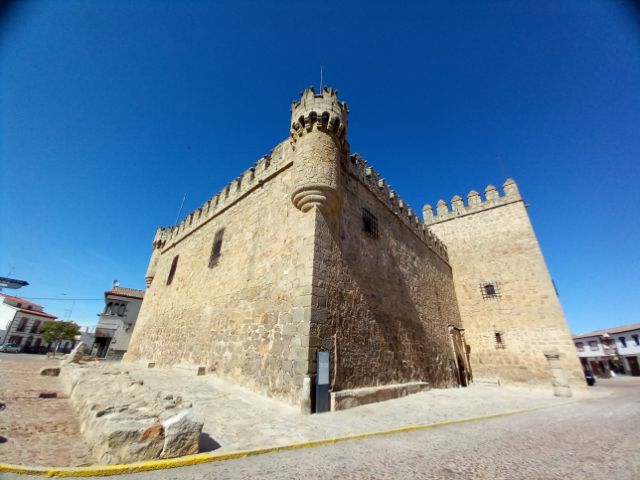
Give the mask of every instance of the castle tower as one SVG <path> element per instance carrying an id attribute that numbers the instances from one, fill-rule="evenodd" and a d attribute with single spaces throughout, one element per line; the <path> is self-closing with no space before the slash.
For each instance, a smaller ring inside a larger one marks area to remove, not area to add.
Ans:
<path id="1" fill-rule="evenodd" d="M 569 387 L 581 389 L 586 385 L 560 303 L 527 212 L 526 206 L 514 181 L 509 179 L 503 184 L 504 196 L 492 184 L 485 188 L 485 200 L 473 189 L 468 195 L 466 205 L 458 195 L 453 198 L 451 211 L 444 201 L 439 202 L 436 216 L 430 206 L 425 206 L 425 223 L 447 246 L 461 318 L 471 350 L 470 359 L 475 381 L 489 381 L 504 384 L 523 384 L 553 387 L 558 391 L 570 392 Z M 564 385 L 558 385 L 557 369 L 563 370 Z"/>
<path id="2" fill-rule="evenodd" d="M 348 154 L 349 148 L 347 141 L 347 119 L 348 109 L 346 103 L 338 100 L 336 90 L 326 87 L 317 95 L 312 87 L 302 92 L 300 101 L 294 101 L 291 107 L 291 126 L 290 135 L 292 148 L 295 152 L 294 174 L 298 181 L 291 195 L 292 203 L 304 213 L 316 206 L 323 212 L 328 213 L 335 211 L 340 203 L 339 186 L 340 164 Z"/>
<path id="3" fill-rule="evenodd" d="M 148 290 L 124 361 L 152 363 L 159 368 L 177 364 L 214 374 L 226 380 L 295 405 L 308 414 L 312 409 L 312 393 L 322 371 L 323 385 L 330 389 L 332 409 L 341 409 L 430 387 L 444 387 L 456 384 L 461 362 L 466 359 L 463 349 L 454 350 L 451 331 L 462 337 L 452 274 L 444 245 L 431 235 L 399 196 L 360 155 L 351 155 L 347 137 L 347 105 L 338 99 L 337 91 L 326 87 L 319 93 L 307 88 L 291 106 L 290 136 L 174 226 L 156 231 L 147 276 Z M 318 351 L 329 357 L 328 372 L 317 364 Z M 360 388 L 373 388 L 362 398 Z"/>
<path id="4" fill-rule="evenodd" d="M 145 277 L 147 287 L 149 287 L 153 281 L 156 273 L 158 260 L 161 254 L 161 251 L 165 244 L 166 240 L 167 230 L 161 227 L 159 227 L 156 232 L 152 245 L 152 254 Z"/>

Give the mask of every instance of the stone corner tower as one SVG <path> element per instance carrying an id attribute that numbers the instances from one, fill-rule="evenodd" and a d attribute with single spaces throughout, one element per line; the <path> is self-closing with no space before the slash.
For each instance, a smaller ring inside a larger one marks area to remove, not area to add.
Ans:
<path id="1" fill-rule="evenodd" d="M 471 349 L 470 357 L 475 379 L 508 384 L 523 384 L 584 389 L 585 382 L 561 305 L 528 214 L 526 205 L 515 182 L 509 178 L 503 185 L 503 195 L 492 185 L 485 187 L 483 200 L 477 190 L 469 192 L 466 202 L 456 194 L 449 204 L 443 200 L 438 201 L 435 214 L 431 205 L 425 205 L 423 212 L 425 224 L 446 244 L 453 274 L 455 288 L 462 320 Z"/>
<path id="2" fill-rule="evenodd" d="M 339 100 L 337 90 L 326 87 L 319 93 L 315 93 L 314 88 L 303 90 L 300 100 L 292 102 L 291 111 L 290 141 L 295 154 L 294 168 L 296 184 L 291 194 L 291 199 L 295 207 L 305 213 L 315 207 L 324 213 L 336 212 L 340 204 L 339 182 L 340 164 L 349 155 L 349 145 L 347 141 L 347 121 L 348 109 L 346 103 Z"/>

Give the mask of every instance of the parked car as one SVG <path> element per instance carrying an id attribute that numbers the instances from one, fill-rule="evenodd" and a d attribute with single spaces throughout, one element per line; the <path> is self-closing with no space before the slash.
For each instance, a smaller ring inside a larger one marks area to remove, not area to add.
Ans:
<path id="1" fill-rule="evenodd" d="M 0 346 L 0 352 L 9 353 L 20 353 L 20 347 L 17 345 L 13 343 L 9 343 L 1 345 Z"/>
<path id="2" fill-rule="evenodd" d="M 596 382 L 595 376 L 593 375 L 591 371 L 585 371 L 584 373 L 586 381 L 588 385 L 589 386 L 593 386 Z"/>

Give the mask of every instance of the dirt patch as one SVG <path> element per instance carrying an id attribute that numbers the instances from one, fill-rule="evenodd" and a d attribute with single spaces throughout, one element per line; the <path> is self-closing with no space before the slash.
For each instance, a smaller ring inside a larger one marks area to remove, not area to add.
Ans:
<path id="1" fill-rule="evenodd" d="M 6 442 L 0 442 L 0 462 L 37 466 L 75 466 L 94 463 L 81 435 L 74 410 L 68 398 L 40 398 L 41 392 L 61 392 L 63 388 L 58 377 L 42 376 L 38 373 L 42 367 L 57 366 L 58 360 L 47 360 L 45 356 L 33 355 L 18 355 L 0 354 L 0 401 L 6 404 L 4 410 L 0 411 L 0 436 L 5 438 Z"/>

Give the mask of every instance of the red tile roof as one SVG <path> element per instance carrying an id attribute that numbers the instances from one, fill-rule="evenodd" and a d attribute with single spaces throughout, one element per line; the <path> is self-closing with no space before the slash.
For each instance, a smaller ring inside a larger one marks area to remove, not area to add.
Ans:
<path id="1" fill-rule="evenodd" d="M 11 301 L 18 303 L 22 303 L 24 305 L 28 305 L 34 307 L 43 308 L 42 306 L 31 302 L 22 298 L 9 295 L 0 293 L 0 296 L 2 296 L 6 298 Z"/>
<path id="2" fill-rule="evenodd" d="M 607 329 L 603 329 L 583 334 L 577 335 L 573 335 L 573 338 L 576 339 L 597 336 L 601 336 L 607 334 L 615 334 L 622 333 L 634 330 L 640 330 L 640 323 L 636 323 L 618 327 L 614 327 Z"/>
<path id="3" fill-rule="evenodd" d="M 122 287 L 118 286 L 114 286 L 110 291 L 105 292 L 105 295 L 115 295 L 134 298 L 143 299 L 145 292 L 146 291 L 135 289 Z"/>
<path id="4" fill-rule="evenodd" d="M 25 313 L 32 314 L 37 316 L 41 316 L 47 318 L 54 319 L 58 318 L 57 316 L 44 312 L 32 310 L 25 309 L 21 309 L 18 311 Z"/>

